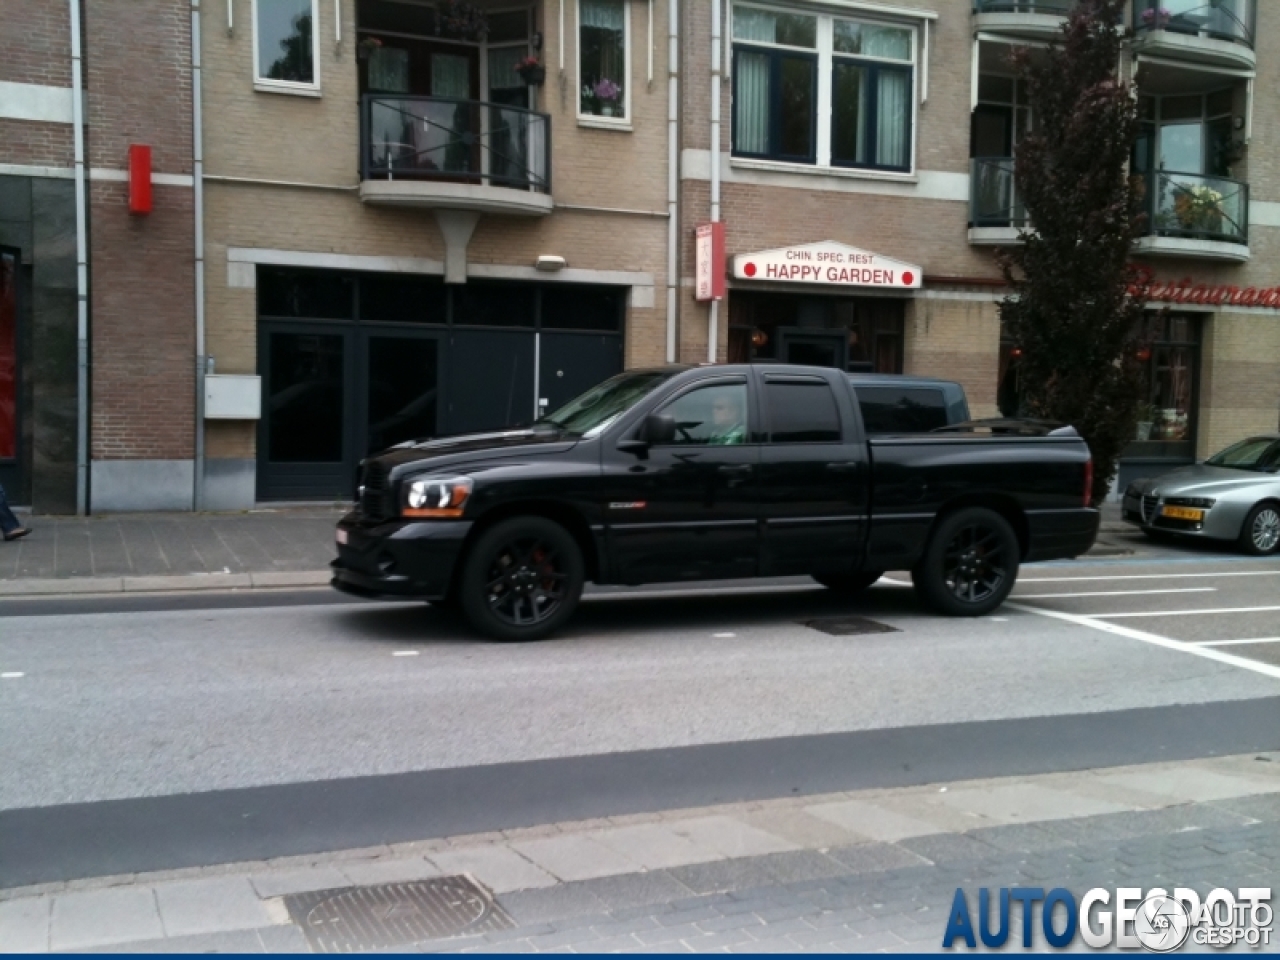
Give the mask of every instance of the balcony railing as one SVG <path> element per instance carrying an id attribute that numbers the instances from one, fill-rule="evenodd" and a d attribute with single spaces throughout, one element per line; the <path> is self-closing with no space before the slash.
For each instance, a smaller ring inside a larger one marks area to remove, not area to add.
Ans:
<path id="1" fill-rule="evenodd" d="M 551 181 L 550 144 L 550 116 L 520 108 L 494 103 L 439 97 L 364 95 L 361 119 L 361 174 L 363 180 L 432 180 L 515 189 L 550 194 Z"/>
<path id="2" fill-rule="evenodd" d="M 971 162 L 971 183 L 970 226 L 974 228 L 1024 228 L 1027 223 L 1026 210 L 1017 194 L 1014 176 L 1014 160 L 1010 158 L 973 158 Z"/>
<path id="3" fill-rule="evenodd" d="M 1076 0 L 974 0 L 974 13 L 990 13 L 1039 14 L 1053 16 L 1067 16 L 1076 4 Z"/>
<path id="4" fill-rule="evenodd" d="M 1256 8 L 1254 0 L 1134 0 L 1134 32 L 1162 30 L 1174 33 L 1242 44 L 1253 49 L 1256 26 Z"/>
<path id="5" fill-rule="evenodd" d="M 1149 222 L 1148 233 L 1153 236 L 1208 241 L 1248 245 L 1248 184 L 1226 178 L 1166 171 L 1157 171 L 1146 176 L 1146 197 Z"/>

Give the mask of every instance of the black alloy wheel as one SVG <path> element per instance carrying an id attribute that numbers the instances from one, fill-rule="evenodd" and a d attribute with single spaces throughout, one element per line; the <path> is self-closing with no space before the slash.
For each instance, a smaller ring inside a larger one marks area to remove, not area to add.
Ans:
<path id="1" fill-rule="evenodd" d="M 879 580 L 883 575 L 884 571 L 860 571 L 853 573 L 829 574 L 818 574 L 813 576 L 816 581 L 837 595 L 851 597 L 859 595 Z"/>
<path id="2" fill-rule="evenodd" d="M 560 525 L 541 517 L 518 517 L 501 522 L 482 534 L 466 556 L 460 590 L 460 601 L 472 626 L 487 636 L 502 641 L 524 641 L 540 639 L 555 631 L 572 615 L 581 595 L 584 579 L 583 555 L 574 538 Z"/>
<path id="3" fill-rule="evenodd" d="M 943 517 L 936 526 L 923 556 L 912 572 L 913 583 L 924 600 L 939 612 L 954 616 L 981 616 L 999 607 L 1009 595 L 1016 581 L 1021 553 L 1017 538 L 1007 520 L 993 510 L 975 507 L 962 509 Z"/>

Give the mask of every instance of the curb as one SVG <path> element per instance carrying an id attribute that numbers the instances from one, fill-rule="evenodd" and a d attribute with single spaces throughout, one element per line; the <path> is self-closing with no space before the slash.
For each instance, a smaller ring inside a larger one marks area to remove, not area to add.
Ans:
<path id="1" fill-rule="evenodd" d="M 14 580 L 0 581 L 0 597 L 13 597 L 207 591 L 244 589 L 301 588 L 328 586 L 332 575 L 328 570 L 316 571 L 282 571 L 232 574 L 214 573 L 164 576 L 96 577 Z"/>

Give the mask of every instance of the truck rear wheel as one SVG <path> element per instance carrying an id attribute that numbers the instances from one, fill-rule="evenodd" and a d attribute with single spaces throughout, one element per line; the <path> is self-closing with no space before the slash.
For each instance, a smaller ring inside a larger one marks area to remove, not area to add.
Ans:
<path id="1" fill-rule="evenodd" d="M 935 528 L 923 556 L 912 571 L 912 580 L 918 593 L 927 604 L 939 612 L 953 616 L 981 616 L 999 607 L 1009 595 L 1016 581 L 1020 557 L 1019 543 L 1010 525 L 1001 515 L 987 508 L 973 507 L 959 510 L 942 518 Z"/>
<path id="2" fill-rule="evenodd" d="M 824 574 L 814 575 L 815 580 L 835 593 L 842 596 L 855 596 L 860 594 L 879 580 L 885 571 L 861 571 L 856 573 L 836 574 Z"/>
<path id="3" fill-rule="evenodd" d="M 465 557 L 458 597 L 472 627 L 494 640 L 516 642 L 542 639 L 561 627 L 569 619 L 579 602 L 584 582 L 584 562 L 578 543 L 562 526 L 550 520 L 537 516 L 508 518 L 483 533 Z"/>

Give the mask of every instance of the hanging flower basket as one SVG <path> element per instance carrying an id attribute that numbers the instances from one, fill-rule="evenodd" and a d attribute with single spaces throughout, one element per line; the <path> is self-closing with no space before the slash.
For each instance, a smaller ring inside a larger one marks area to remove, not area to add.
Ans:
<path id="1" fill-rule="evenodd" d="M 540 86 L 545 82 L 546 74 L 546 67 L 534 57 L 528 57 L 516 64 L 515 70 L 525 84 L 531 86 Z"/>
<path id="2" fill-rule="evenodd" d="M 358 60 L 363 61 L 369 60 L 373 52 L 383 46 L 382 41 L 375 37 L 367 36 L 360 40 L 356 47 L 357 56 Z"/>
<path id="3" fill-rule="evenodd" d="M 440 0 L 435 9 L 435 33 L 443 38 L 473 42 L 481 42 L 486 38 L 488 31 L 487 18 L 483 11 L 467 0 Z"/>

